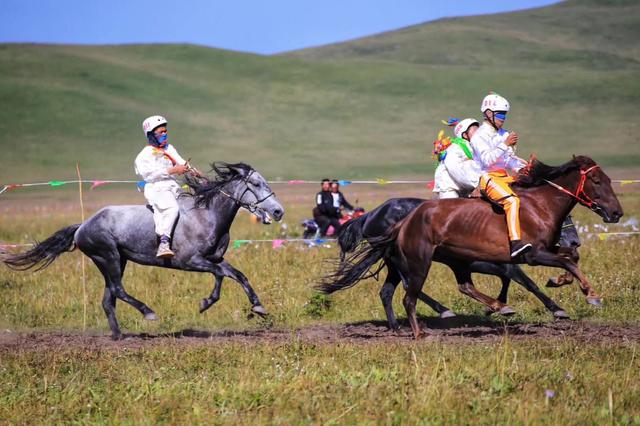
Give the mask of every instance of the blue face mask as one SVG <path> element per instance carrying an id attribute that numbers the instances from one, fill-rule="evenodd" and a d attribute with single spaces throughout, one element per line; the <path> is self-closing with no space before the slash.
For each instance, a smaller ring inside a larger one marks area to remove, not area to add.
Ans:
<path id="1" fill-rule="evenodd" d="M 494 116 L 494 117 L 496 120 L 500 120 L 502 121 L 506 120 L 506 113 L 496 113 Z"/>
<path id="2" fill-rule="evenodd" d="M 164 133 L 166 134 L 163 134 L 158 137 L 157 136 L 157 140 L 159 144 L 163 144 L 168 138 L 168 134 Z"/>

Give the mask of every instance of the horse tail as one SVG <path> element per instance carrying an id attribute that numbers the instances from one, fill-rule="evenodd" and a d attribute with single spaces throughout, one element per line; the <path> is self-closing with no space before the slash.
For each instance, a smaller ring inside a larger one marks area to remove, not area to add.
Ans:
<path id="1" fill-rule="evenodd" d="M 363 238 L 363 227 L 368 215 L 368 212 L 363 215 L 349 221 L 341 228 L 338 238 L 338 242 L 342 253 L 341 254 L 342 258 L 347 253 L 349 253 L 356 249 L 356 248 Z"/>
<path id="2" fill-rule="evenodd" d="M 325 294 L 330 294 L 336 291 L 352 287 L 360 281 L 364 279 L 377 276 L 378 272 L 385 266 L 384 260 L 374 271 L 370 271 L 373 266 L 386 256 L 390 254 L 395 245 L 399 231 L 399 226 L 394 226 L 388 233 L 383 236 L 369 239 L 367 244 L 363 244 L 344 261 L 339 263 L 336 270 L 323 278 L 315 288 Z"/>
<path id="3" fill-rule="evenodd" d="M 74 236 L 81 224 L 75 224 L 62 229 L 58 231 L 42 242 L 37 244 L 31 249 L 26 252 L 8 255 L 2 260 L 11 269 L 23 271 L 36 267 L 36 271 L 42 270 L 50 265 L 62 253 L 71 251 L 75 249 Z"/>

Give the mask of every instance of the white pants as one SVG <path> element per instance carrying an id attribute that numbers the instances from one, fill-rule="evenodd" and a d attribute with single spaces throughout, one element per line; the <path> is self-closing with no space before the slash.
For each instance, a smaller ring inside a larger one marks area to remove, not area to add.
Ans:
<path id="1" fill-rule="evenodd" d="M 170 236 L 179 213 L 179 206 L 177 200 L 181 188 L 174 181 L 168 182 L 164 182 L 151 183 L 145 185 L 144 194 L 149 204 L 153 207 L 154 215 L 155 231 L 157 235 L 161 236 L 165 235 Z"/>

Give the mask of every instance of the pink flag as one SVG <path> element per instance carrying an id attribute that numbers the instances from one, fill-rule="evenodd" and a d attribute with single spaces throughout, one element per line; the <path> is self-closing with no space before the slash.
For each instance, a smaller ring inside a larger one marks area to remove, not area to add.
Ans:
<path id="1" fill-rule="evenodd" d="M 288 184 L 302 184 L 306 182 L 303 180 L 290 180 L 289 179 Z"/>
<path id="2" fill-rule="evenodd" d="M 272 248 L 274 249 L 278 248 L 284 245 L 285 241 L 286 240 L 279 239 L 275 239 L 274 241 L 273 239 Z"/>
<path id="3" fill-rule="evenodd" d="M 97 180 L 92 182 L 92 185 L 90 189 L 93 189 L 100 186 L 106 185 L 108 182 L 100 180 Z"/>

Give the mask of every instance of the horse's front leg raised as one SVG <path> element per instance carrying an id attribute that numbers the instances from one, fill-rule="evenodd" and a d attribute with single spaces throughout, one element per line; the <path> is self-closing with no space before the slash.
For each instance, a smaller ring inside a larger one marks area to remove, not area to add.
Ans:
<path id="1" fill-rule="evenodd" d="M 241 285 L 247 296 L 252 306 L 251 311 L 262 316 L 268 315 L 265 309 L 262 305 L 257 295 L 251 286 L 248 280 L 244 274 L 225 261 L 219 263 L 214 265 L 214 274 L 228 277 L 236 281 Z"/>
<path id="2" fill-rule="evenodd" d="M 587 303 L 598 307 L 602 305 L 602 301 L 601 298 L 593 288 L 584 274 L 580 270 L 575 262 L 567 257 L 555 254 L 545 250 L 539 250 L 530 255 L 531 265 L 539 265 L 555 267 L 559 267 L 564 269 L 572 274 L 578 279 L 581 290 L 586 297 Z"/>

